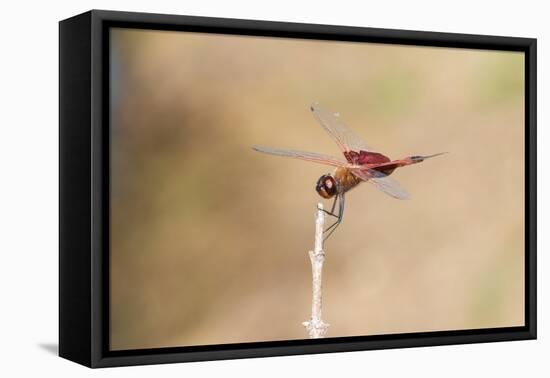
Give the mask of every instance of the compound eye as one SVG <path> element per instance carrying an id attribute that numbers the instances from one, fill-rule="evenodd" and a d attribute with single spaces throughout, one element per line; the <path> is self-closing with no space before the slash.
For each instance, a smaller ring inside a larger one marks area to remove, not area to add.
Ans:
<path id="1" fill-rule="evenodd" d="M 324 185 L 326 189 L 326 190 L 331 196 L 335 195 L 337 190 L 336 186 L 336 182 L 334 178 L 332 177 L 327 177 L 325 181 L 324 180 Z"/>

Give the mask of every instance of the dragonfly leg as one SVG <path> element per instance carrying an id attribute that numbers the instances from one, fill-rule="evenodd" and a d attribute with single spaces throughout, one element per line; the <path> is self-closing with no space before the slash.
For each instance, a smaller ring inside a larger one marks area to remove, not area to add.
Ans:
<path id="1" fill-rule="evenodd" d="M 336 215 L 334 212 L 337 201 L 339 196 L 335 196 L 334 200 L 332 204 L 331 209 L 330 211 L 323 209 L 321 210 L 324 212 L 329 215 L 334 217 L 337 218 L 339 217 L 337 213 Z"/>
<path id="2" fill-rule="evenodd" d="M 326 241 L 332 234 L 340 224 L 342 222 L 344 209 L 344 198 L 343 194 L 339 194 L 338 197 L 338 201 L 339 205 L 337 219 L 334 223 L 324 230 L 324 232 L 326 235 L 322 241 Z"/>

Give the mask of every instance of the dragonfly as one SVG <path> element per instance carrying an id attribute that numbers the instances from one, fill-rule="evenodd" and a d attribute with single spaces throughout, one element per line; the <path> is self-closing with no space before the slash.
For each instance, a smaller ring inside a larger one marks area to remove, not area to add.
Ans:
<path id="1" fill-rule="evenodd" d="M 324 174 L 317 181 L 315 188 L 318 194 L 325 199 L 334 199 L 330 210 L 322 210 L 331 216 L 335 217 L 335 221 L 324 230 L 324 240 L 328 239 L 341 223 L 343 219 L 345 200 L 345 194 L 363 182 L 371 183 L 380 190 L 393 198 L 401 200 L 409 199 L 410 195 L 397 181 L 389 176 L 398 168 L 409 166 L 446 153 L 442 152 L 424 156 L 416 155 L 394 160 L 381 153 L 372 151 L 362 139 L 353 132 L 342 122 L 338 113 L 334 113 L 324 110 L 317 102 L 310 107 L 314 117 L 335 142 L 343 154 L 344 159 L 318 153 L 260 146 L 256 145 L 252 147 L 255 151 L 273 155 L 298 159 L 329 166 L 335 167 L 333 173 Z M 338 212 L 334 211 L 338 204 Z"/>

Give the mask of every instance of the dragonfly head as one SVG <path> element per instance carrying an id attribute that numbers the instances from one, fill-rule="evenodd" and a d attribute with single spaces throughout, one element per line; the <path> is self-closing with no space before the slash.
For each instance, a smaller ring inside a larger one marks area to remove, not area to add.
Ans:
<path id="1" fill-rule="evenodd" d="M 321 176 L 317 182 L 316 186 L 316 190 L 319 195 L 324 198 L 327 199 L 334 197 L 337 193 L 337 184 L 336 180 L 331 174 L 326 174 Z"/>

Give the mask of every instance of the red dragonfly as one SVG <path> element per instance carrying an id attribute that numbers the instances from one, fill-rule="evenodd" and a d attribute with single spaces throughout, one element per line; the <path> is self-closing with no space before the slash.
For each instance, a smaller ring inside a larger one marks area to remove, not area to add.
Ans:
<path id="1" fill-rule="evenodd" d="M 396 160 L 392 160 L 380 153 L 371 151 L 369 147 L 355 134 L 344 125 L 338 115 L 324 110 L 317 104 L 312 104 L 311 109 L 315 118 L 334 140 L 344 155 L 346 161 L 330 156 L 316 153 L 258 146 L 253 146 L 254 150 L 265 153 L 280 156 L 295 158 L 335 167 L 334 173 L 322 175 L 317 181 L 316 190 L 319 195 L 326 199 L 335 198 L 330 211 L 325 210 L 326 213 L 336 218 L 335 222 L 325 230 L 325 240 L 330 236 L 342 221 L 344 209 L 344 194 L 363 182 L 369 182 L 385 193 L 397 199 L 406 199 L 410 198 L 409 194 L 393 179 L 389 177 L 396 168 L 419 163 L 427 159 L 444 154 L 445 152 L 424 156 L 411 156 Z M 333 213 L 338 202 L 338 213 Z"/>

